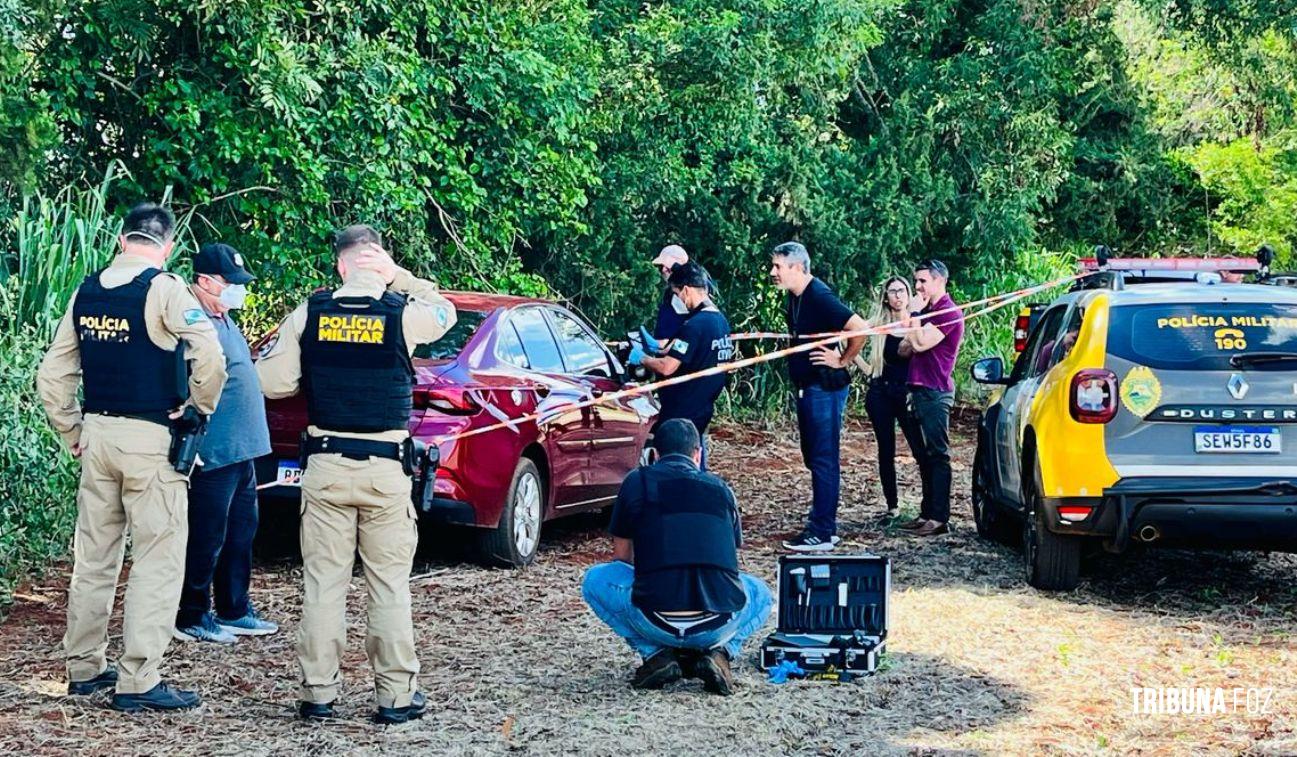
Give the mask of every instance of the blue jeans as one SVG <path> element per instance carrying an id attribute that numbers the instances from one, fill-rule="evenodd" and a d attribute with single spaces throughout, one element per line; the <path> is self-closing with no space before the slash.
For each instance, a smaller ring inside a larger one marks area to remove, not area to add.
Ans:
<path id="1" fill-rule="evenodd" d="M 626 562 L 615 561 L 592 566 L 585 574 L 582 586 L 583 597 L 594 613 L 645 659 L 665 648 L 708 650 L 723 646 L 731 659 L 738 659 L 744 642 L 762 628 L 770 613 L 773 600 L 769 589 L 760 579 L 748 574 L 740 575 L 746 597 L 745 607 L 733 615 L 726 624 L 713 630 L 679 637 L 671 634 L 649 621 L 631 601 L 634 568 Z"/>
<path id="2" fill-rule="evenodd" d="M 808 531 L 821 539 L 827 539 L 836 534 L 836 517 L 840 494 L 840 435 L 849 387 L 831 391 L 812 384 L 801 391 L 796 404 L 800 441 L 804 463 L 812 475 L 812 506 L 808 521 Z"/>

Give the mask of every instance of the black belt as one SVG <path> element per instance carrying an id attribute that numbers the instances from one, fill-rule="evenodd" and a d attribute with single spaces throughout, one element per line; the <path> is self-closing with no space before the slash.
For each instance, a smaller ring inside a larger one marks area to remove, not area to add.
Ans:
<path id="1" fill-rule="evenodd" d="M 168 412 L 164 411 L 133 413 L 121 413 L 102 411 L 86 411 L 89 414 L 115 418 L 123 418 L 139 420 L 150 422 L 169 427 L 173 426 L 173 421 Z"/>
<path id="2" fill-rule="evenodd" d="M 304 445 L 305 456 L 324 453 L 337 454 L 350 459 L 362 460 L 373 458 L 389 459 L 400 461 L 404 459 L 404 444 L 397 442 L 390 442 L 342 437 L 320 436 L 308 436 Z"/>

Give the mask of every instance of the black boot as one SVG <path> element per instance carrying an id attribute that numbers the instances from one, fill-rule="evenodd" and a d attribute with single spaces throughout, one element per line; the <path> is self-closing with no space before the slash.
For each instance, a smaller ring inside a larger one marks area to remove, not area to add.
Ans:
<path id="1" fill-rule="evenodd" d="M 81 681 L 69 681 L 68 688 L 68 695 L 77 696 L 90 696 L 102 690 L 114 688 L 118 679 L 117 669 L 110 665 L 102 672 L 93 678 Z"/>
<path id="2" fill-rule="evenodd" d="M 373 718 L 375 723 L 387 725 L 403 723 L 420 718 L 425 714 L 427 706 L 426 697 L 420 692 L 414 692 L 410 705 L 403 707 L 379 707 Z"/>
<path id="3" fill-rule="evenodd" d="M 178 689 L 166 683 L 160 683 L 152 689 L 142 694 L 115 694 L 112 700 L 112 708 L 125 712 L 181 710 L 195 708 L 201 704 L 201 697 L 197 692 Z"/>
<path id="4" fill-rule="evenodd" d="M 303 701 L 299 701 L 298 706 L 298 715 L 300 719 L 308 721 L 323 721 L 335 718 L 335 708 L 333 702 L 323 703 L 318 703 Z"/>

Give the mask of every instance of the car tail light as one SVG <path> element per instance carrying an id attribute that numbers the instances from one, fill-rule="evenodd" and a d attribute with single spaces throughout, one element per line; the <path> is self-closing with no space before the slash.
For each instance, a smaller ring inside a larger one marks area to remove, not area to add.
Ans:
<path id="1" fill-rule="evenodd" d="M 1070 394 L 1070 412 L 1073 419 L 1081 423 L 1107 423 L 1115 417 L 1117 411 L 1118 391 L 1117 376 L 1107 369 L 1086 369 L 1077 372 L 1072 378 Z"/>
<path id="2" fill-rule="evenodd" d="M 1031 312 L 1030 308 L 1024 308 L 1017 317 L 1014 329 L 1014 347 L 1015 353 L 1021 353 L 1025 347 L 1029 333 L 1031 321 Z"/>
<path id="3" fill-rule="evenodd" d="M 469 395 L 465 390 L 457 388 L 436 388 L 418 387 L 413 392 L 413 404 L 416 409 L 430 409 L 452 415 L 467 415 L 477 413 L 481 408 Z"/>
<path id="4" fill-rule="evenodd" d="M 1071 522 L 1079 522 L 1084 520 L 1089 517 L 1094 508 L 1090 506 L 1070 505 L 1058 506 L 1058 514 L 1061 520 Z"/>

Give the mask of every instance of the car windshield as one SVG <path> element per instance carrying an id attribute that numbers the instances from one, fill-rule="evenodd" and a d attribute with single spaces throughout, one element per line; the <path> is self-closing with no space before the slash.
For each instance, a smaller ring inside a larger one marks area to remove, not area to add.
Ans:
<path id="1" fill-rule="evenodd" d="M 458 356 L 477 329 L 486 317 L 486 313 L 475 311 L 457 309 L 456 316 L 457 320 L 453 327 L 436 342 L 417 345 L 413 357 L 421 359 L 452 359 Z"/>
<path id="2" fill-rule="evenodd" d="M 1176 370 L 1232 370 L 1230 359 L 1238 355 L 1297 352 L 1297 305 L 1235 302 L 1114 307 L 1110 321 L 1109 350 L 1115 356 L 1153 368 Z M 1291 361 L 1258 361 L 1247 363 L 1251 370 L 1294 370 Z"/>

